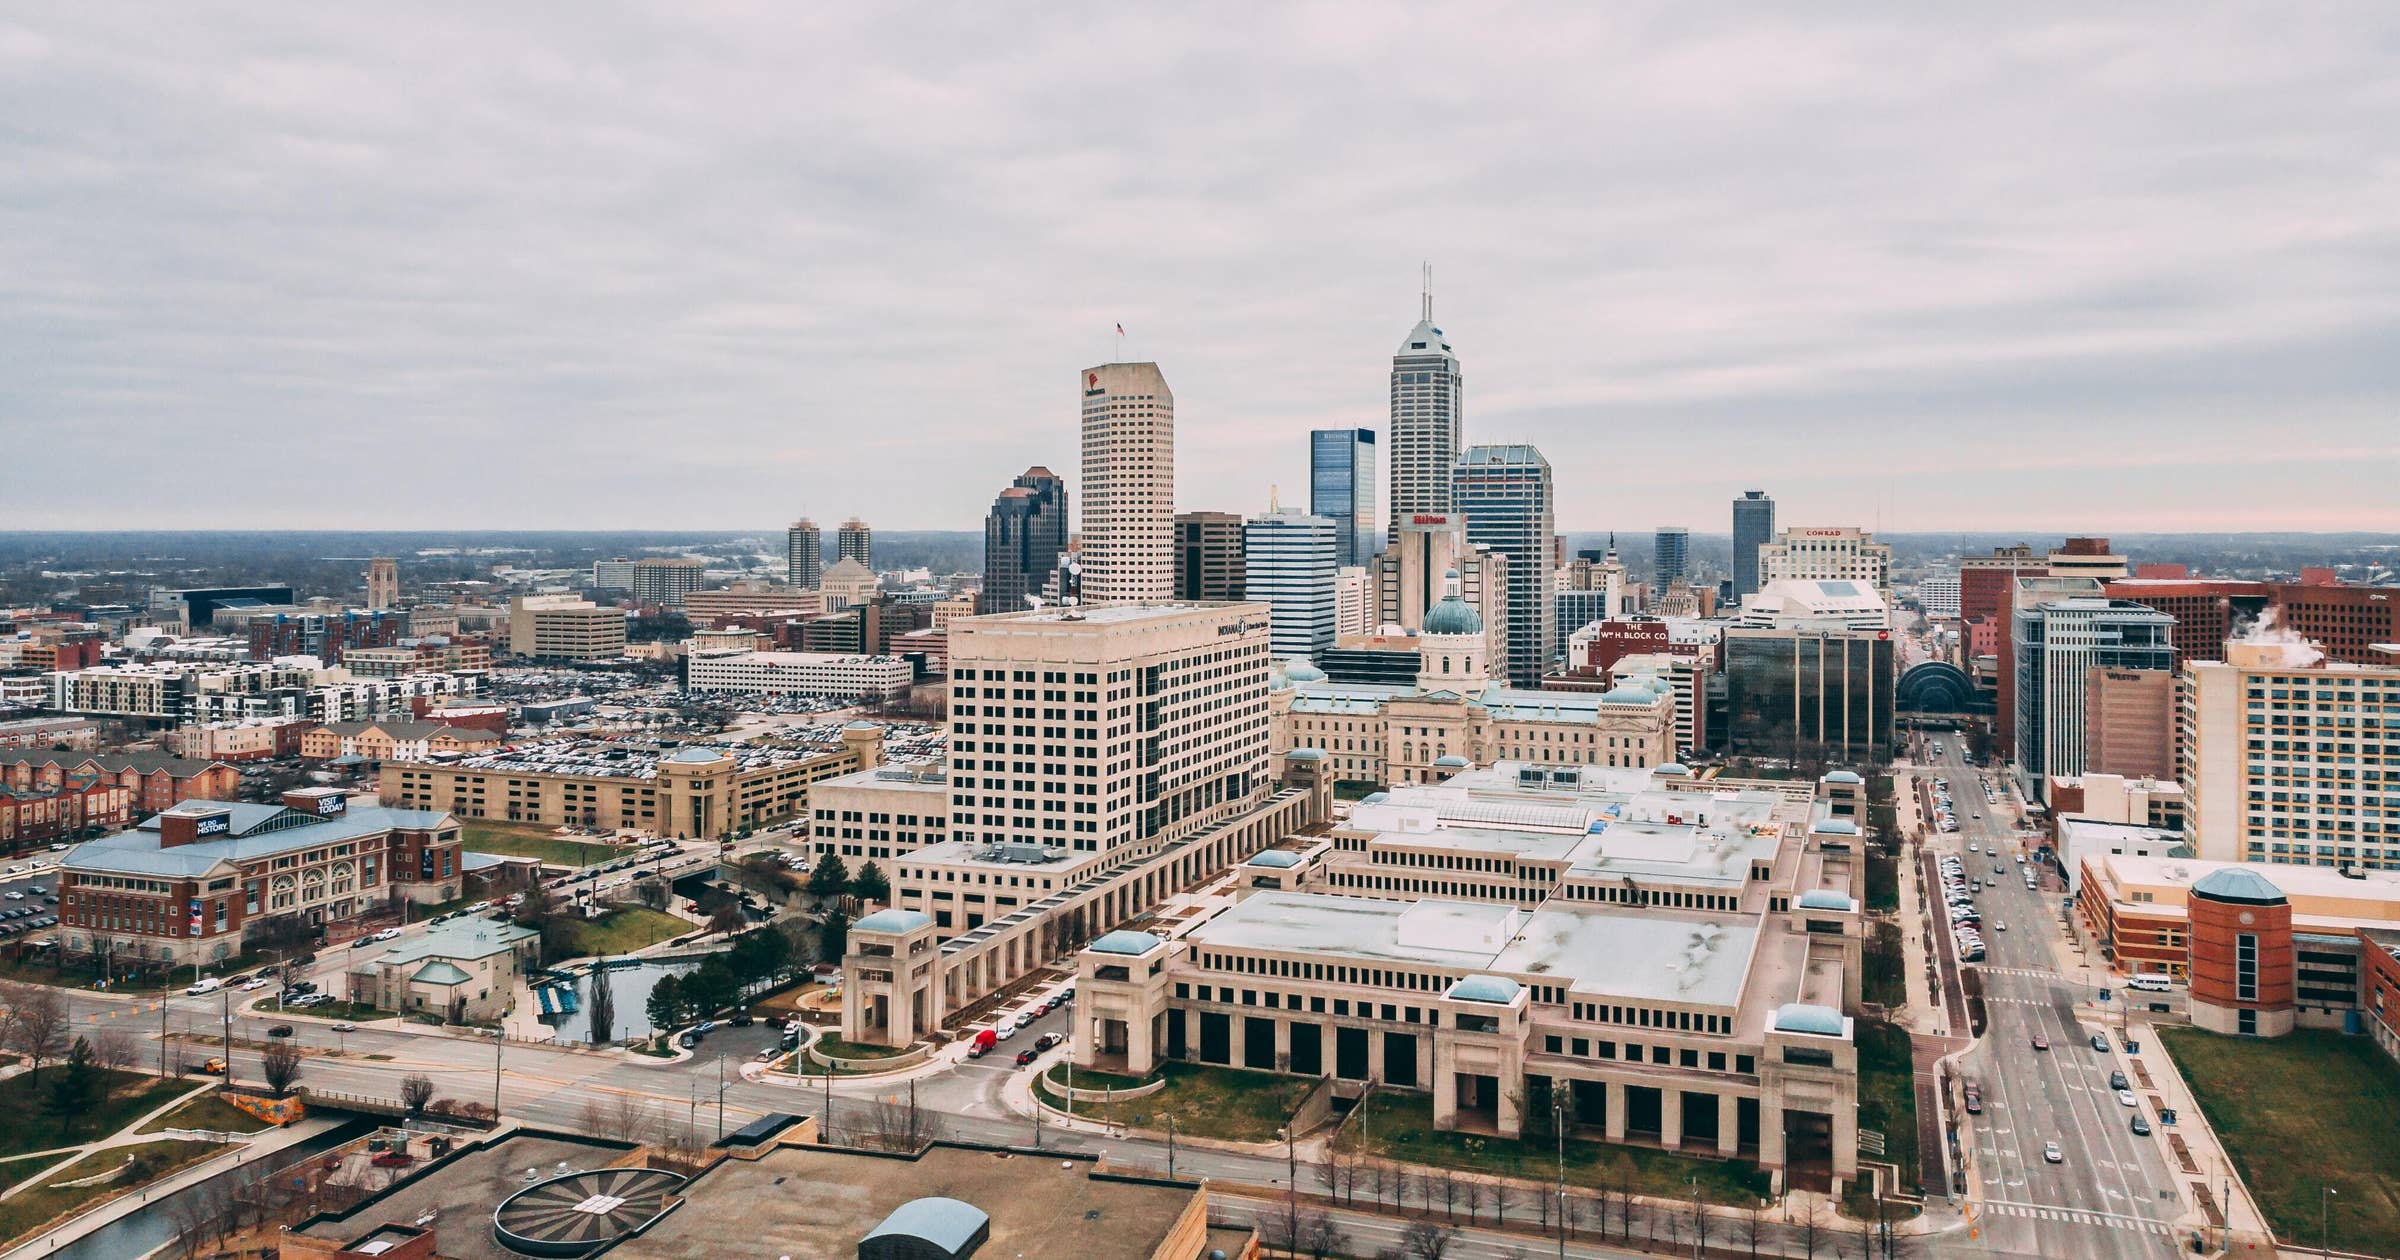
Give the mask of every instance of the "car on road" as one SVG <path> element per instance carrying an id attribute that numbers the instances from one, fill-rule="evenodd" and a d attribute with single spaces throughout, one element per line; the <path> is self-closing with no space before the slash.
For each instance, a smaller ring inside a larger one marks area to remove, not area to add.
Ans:
<path id="1" fill-rule="evenodd" d="M 1035 1052 L 1045 1051 L 1060 1043 L 1063 1039 L 1059 1033 L 1044 1033 L 1036 1041 L 1033 1048 Z"/>
<path id="2" fill-rule="evenodd" d="M 358 1025 L 344 1021 L 334 1023 L 329 1026 L 331 1030 L 340 1033 L 345 1033 L 358 1030 Z"/>
<path id="3" fill-rule="evenodd" d="M 2121 1071 L 2112 1071 L 2110 1078 L 2110 1089 L 2122 1091 L 2129 1089 L 2129 1081 L 2125 1073 Z"/>
<path id="4" fill-rule="evenodd" d="M 2117 1098 L 2121 1106 L 2129 1108 L 2138 1108 L 2138 1101 L 2130 1089 L 2118 1089 Z"/>
<path id="5" fill-rule="evenodd" d="M 1019 1067 L 1030 1066 L 1038 1056 L 1038 1052 L 1032 1049 L 1028 1049 L 1020 1052 L 1015 1059 L 1015 1065 Z"/>
<path id="6" fill-rule="evenodd" d="M 2063 1154 L 2059 1145 L 2056 1141 L 2045 1142 L 2043 1149 L 2043 1156 L 2046 1162 L 2053 1164 L 2063 1164 Z"/>
<path id="7" fill-rule="evenodd" d="M 1996 931 L 2004 932 L 2008 929 L 2005 921 L 1996 921 L 1994 925 Z"/>
<path id="8" fill-rule="evenodd" d="M 755 1057 L 756 1061 L 763 1062 L 770 1061 L 780 1056 L 784 1051 L 783 1047 L 771 1046 L 760 1050 Z"/>
<path id="9" fill-rule="evenodd" d="M 1965 1109 L 1970 1114 L 1981 1114 L 1983 1110 L 1982 1094 L 1978 1083 L 1969 1082 L 1964 1086 Z"/>
<path id="10" fill-rule="evenodd" d="M 1014 1020 L 1001 1023 L 997 1028 L 996 1033 L 997 1040 L 1004 1041 L 1011 1039 L 1017 1034 L 1018 1028 Z"/>
<path id="11" fill-rule="evenodd" d="M 259 976 L 246 981 L 241 984 L 242 991 L 255 991 L 269 986 L 274 982 L 267 977 Z"/>
<path id="12" fill-rule="evenodd" d="M 287 1024 L 277 1024 L 270 1027 L 267 1031 L 267 1035 L 272 1038 L 288 1038 L 294 1035 L 294 1026 Z"/>
<path id="13" fill-rule="evenodd" d="M 719 1026 L 717 1021 L 713 1019 L 704 1019 L 694 1026 L 692 1031 L 704 1036 L 713 1031 Z"/>
<path id="14" fill-rule="evenodd" d="M 679 1046 L 686 1049 L 696 1048 L 702 1041 L 702 1034 L 696 1029 L 689 1029 L 679 1035 L 677 1041 Z"/>
<path id="15" fill-rule="evenodd" d="M 2047 1052 L 2050 1048 L 2050 1044 L 2045 1036 L 2037 1034 L 2032 1036 L 2030 1042 L 2032 1049 L 2038 1052 Z"/>
<path id="16" fill-rule="evenodd" d="M 396 939 L 403 933 L 399 927 L 390 927 L 382 930 L 374 934 L 372 939 L 376 941 L 387 941 Z"/>
<path id="17" fill-rule="evenodd" d="M 2089 1043 L 2094 1050 L 2104 1053 L 2108 1051 L 2108 1041 L 2104 1034 L 2093 1034 L 2089 1039 Z"/>
<path id="18" fill-rule="evenodd" d="M 223 987 L 223 982 L 215 978 L 208 978 L 196 982 L 185 989 L 186 995 L 202 995 L 214 992 Z"/>
<path id="19" fill-rule="evenodd" d="M 2148 1136 L 2153 1132 L 2148 1120 L 2137 1112 L 2130 1120 L 2130 1131 L 2138 1136 Z"/>
<path id="20" fill-rule="evenodd" d="M 224 1075 L 226 1071 L 226 1064 L 224 1058 L 212 1057 L 202 1063 L 196 1070 L 202 1075 Z"/>

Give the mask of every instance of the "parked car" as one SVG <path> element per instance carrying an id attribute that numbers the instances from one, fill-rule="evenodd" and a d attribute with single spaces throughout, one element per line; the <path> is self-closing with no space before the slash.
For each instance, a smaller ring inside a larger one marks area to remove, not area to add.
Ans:
<path id="1" fill-rule="evenodd" d="M 1034 1048 L 1036 1052 L 1045 1051 L 1060 1043 L 1063 1039 L 1059 1033 L 1045 1033 L 1035 1040 Z"/>
<path id="2" fill-rule="evenodd" d="M 748 1027 L 752 1025 L 754 1019 L 746 1007 L 738 1007 L 730 1021 L 732 1027 Z"/>
<path id="3" fill-rule="evenodd" d="M 1969 1081 L 1964 1087 L 1965 1110 L 1970 1114 L 1981 1114 L 1983 1110 L 1982 1096 L 1979 1084 Z"/>
<path id="4" fill-rule="evenodd" d="M 2138 1100 L 2130 1089 L 2118 1089 L 2117 1098 L 2121 1106 L 2129 1108 L 2138 1108 Z"/>
<path id="5" fill-rule="evenodd" d="M 699 1045 L 702 1039 L 702 1034 L 695 1029 L 683 1031 L 676 1041 L 681 1048 L 690 1049 Z"/>
<path id="6" fill-rule="evenodd" d="M 2093 1050 L 2105 1053 L 2109 1047 L 2107 1039 L 2104 1034 L 2093 1034 L 2089 1039 L 2089 1044 Z"/>
<path id="7" fill-rule="evenodd" d="M 2129 1088 L 2129 1081 L 2125 1073 L 2121 1071 L 2112 1071 L 2110 1078 L 2110 1089 L 2122 1091 Z"/>

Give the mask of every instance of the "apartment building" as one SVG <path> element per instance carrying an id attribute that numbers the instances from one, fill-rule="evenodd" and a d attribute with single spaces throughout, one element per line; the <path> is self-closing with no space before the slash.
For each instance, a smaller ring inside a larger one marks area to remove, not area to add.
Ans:
<path id="1" fill-rule="evenodd" d="M 1096 939 L 1078 956 L 1076 1064 L 1140 1075 L 1171 1059 L 1332 1078 L 1345 1093 L 1375 1087 L 1429 1093 L 1436 1126 L 1520 1136 L 1529 1114 L 1558 1106 L 1577 1135 L 1753 1159 L 1771 1170 L 1806 1161 L 1857 1175 L 1856 1055 L 1850 1011 L 1858 1001 L 1863 930 L 1856 845 L 1864 791 L 1856 776 L 1818 784 L 1698 783 L 1676 773 L 1506 763 L 1362 803 L 1347 820 L 1251 856 L 1237 903 L 1159 931 L 1117 931 Z"/>

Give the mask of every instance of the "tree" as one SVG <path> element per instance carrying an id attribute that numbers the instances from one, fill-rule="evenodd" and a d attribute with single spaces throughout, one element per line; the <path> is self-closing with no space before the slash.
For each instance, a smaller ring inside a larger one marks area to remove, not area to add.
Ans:
<path id="1" fill-rule="evenodd" d="M 401 1101 L 408 1118 L 412 1120 L 420 1118 L 434 1098 L 435 1084 L 430 1078 L 422 1074 L 411 1074 L 403 1078 L 401 1085 Z"/>
<path id="2" fill-rule="evenodd" d="M 1352 1241 L 1329 1213 L 1319 1211 L 1302 1218 L 1295 1249 L 1313 1260 L 1323 1260 L 1348 1253 Z"/>
<path id="3" fill-rule="evenodd" d="M 707 908 L 708 921 L 707 926 L 710 931 L 730 936 L 742 930 L 749 921 L 739 899 L 727 894 L 712 894 L 712 899 Z"/>
<path id="4" fill-rule="evenodd" d="M 112 1101 L 119 1087 L 129 1079 L 139 1057 L 139 1046 L 136 1039 L 122 1027 L 111 1026 L 89 1037 L 92 1060 L 100 1070 L 100 1101 L 104 1105 Z"/>
<path id="5" fill-rule="evenodd" d="M 275 1098 L 285 1097 L 302 1075 L 302 1055 L 287 1039 L 276 1039 L 269 1042 L 260 1054 L 261 1075 Z"/>
<path id="6" fill-rule="evenodd" d="M 848 890 L 851 881 L 849 872 L 846 865 L 838 854 L 826 853 L 812 869 L 806 890 L 812 895 L 822 899 L 837 896 Z"/>
<path id="7" fill-rule="evenodd" d="M 18 983 L 10 983 L 0 987 L 0 1002 L 5 1004 L 5 1015 L 0 1017 L 0 1042 L 26 1059 L 30 1068 L 37 1072 L 44 1062 L 58 1057 L 68 1049 L 69 1012 L 59 991 L 46 986 Z"/>
<path id="8" fill-rule="evenodd" d="M 683 978 L 682 993 L 692 1016 L 701 1019 L 713 1018 L 719 1010 L 732 1004 L 737 996 L 738 986 L 730 966 L 721 955 L 712 955 L 698 968 Z"/>
<path id="9" fill-rule="evenodd" d="M 850 891 L 863 903 L 880 903 L 888 901 L 890 894 L 889 880 L 874 861 L 870 860 L 863 864 L 851 882 Z"/>
<path id="10" fill-rule="evenodd" d="M 1409 1225 L 1402 1235 L 1403 1247 L 1410 1260 L 1443 1260 L 1458 1236 L 1454 1229 L 1426 1221 L 1418 1221 Z"/>
<path id="11" fill-rule="evenodd" d="M 74 1039 L 61 1066 L 51 1079 L 44 1103 L 45 1110 L 58 1120 L 61 1134 L 71 1134 L 77 1131 L 95 1107 L 100 1094 L 102 1073 L 93 1061 L 92 1050 L 87 1038 Z"/>
<path id="12" fill-rule="evenodd" d="M 1517 1204 L 1516 1189 L 1507 1179 L 1494 1182 L 1491 1188 L 1491 1196 L 1495 1212 L 1495 1223 L 1505 1225 L 1509 1210 Z"/>
<path id="13" fill-rule="evenodd" d="M 819 958 L 824 961 L 837 962 L 846 955 L 847 935 L 851 922 L 850 915 L 837 908 L 827 912 L 823 920 L 819 935 Z"/>
<path id="14" fill-rule="evenodd" d="M 676 975 L 668 974 L 659 979 L 646 999 L 645 1010 L 648 1022 L 656 1033 L 663 1033 L 681 1023 L 683 1018 L 685 1000 L 680 979 Z"/>
<path id="15" fill-rule="evenodd" d="M 613 1040 L 615 1020 L 615 998 L 607 972 L 607 957 L 603 955 L 597 959 L 589 975 L 588 1040 L 592 1045 L 603 1045 Z"/>

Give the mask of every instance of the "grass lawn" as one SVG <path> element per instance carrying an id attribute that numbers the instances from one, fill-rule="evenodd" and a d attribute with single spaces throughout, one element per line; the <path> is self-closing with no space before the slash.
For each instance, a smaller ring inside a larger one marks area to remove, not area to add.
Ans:
<path id="1" fill-rule="evenodd" d="M 2160 1028 L 2155 1031 L 2198 1098 L 2208 1120 L 2230 1152 L 2252 1194 L 2284 1240 L 2312 1247 L 2318 1244 L 2322 1185 L 2332 1187 L 2330 1234 L 2333 1248 L 2388 1255 L 2400 1231 L 2400 1071 L 2368 1038 L 2303 1028 L 2276 1040 L 2221 1036 L 2193 1029 Z"/>
<path id="2" fill-rule="evenodd" d="M 1558 1176 L 1558 1149 L 1551 1140 L 1540 1138 L 1517 1141 L 1433 1128 L 1431 1096 L 1380 1090 L 1371 1096 L 1368 1114 L 1351 1118 L 1342 1134 L 1347 1149 L 1364 1149 L 1401 1162 L 1545 1180 Z M 1636 1193 L 1682 1199 L 1696 1191 L 1705 1202 L 1750 1207 L 1769 1194 L 1770 1178 L 1752 1163 L 1698 1158 L 1651 1149 L 1569 1139 L 1563 1152 L 1567 1183 L 1588 1188 L 1619 1186 L 1629 1175 Z"/>
<path id="3" fill-rule="evenodd" d="M 211 1094 L 199 1097 L 154 1120 L 138 1129 L 139 1133 L 161 1132 L 169 1128 L 241 1133 L 255 1133 L 270 1127 L 267 1122 L 232 1105 L 216 1095 Z"/>
<path id="4" fill-rule="evenodd" d="M 1079 1069 L 1073 1072 L 1073 1087 L 1079 1090 L 1126 1089 L 1145 1084 L 1150 1079 L 1089 1069 Z M 1052 1066 L 1048 1075 L 1054 1090 L 1062 1090 L 1067 1084 L 1067 1069 L 1065 1064 Z"/>
<path id="5" fill-rule="evenodd" d="M 48 1064 L 36 1072 L 23 1074 L 0 1082 L 0 1155 L 42 1150 L 86 1141 L 113 1133 L 138 1116 L 161 1105 L 190 1087 L 188 1083 L 131 1073 L 115 1073 L 117 1087 L 110 1100 L 77 1114 L 72 1132 L 63 1130 L 60 1119 L 44 1109 L 49 1097 L 49 1084 L 63 1069 Z"/>
<path id="6" fill-rule="evenodd" d="M 1126 1123 L 1139 1116 L 1143 1127 L 1164 1131 L 1164 1115 L 1173 1114 L 1178 1134 L 1247 1142 L 1271 1142 L 1315 1081 L 1311 1079 L 1172 1061 L 1160 1068 L 1168 1083 L 1160 1092 L 1114 1103 L 1113 1118 Z M 1073 1113 L 1098 1119 L 1111 1110 L 1107 1099 L 1075 1102 Z M 1077 1089 L 1105 1087 L 1107 1082 L 1097 1074 L 1076 1073 Z M 1063 1110 L 1068 1109 L 1065 1097 L 1047 1088 L 1041 1090 L 1046 1101 Z M 1114 1077 L 1117 1083 L 1129 1083 L 1125 1077 Z"/>
<path id="7" fill-rule="evenodd" d="M 809 1044 L 809 1048 L 832 1058 L 845 1059 L 873 1059 L 895 1057 L 907 1053 L 911 1047 L 897 1047 L 852 1043 L 832 1034 L 825 1034 Z"/>
<path id="8" fill-rule="evenodd" d="M 1885 1137 L 1885 1159 L 1898 1166 L 1903 1189 L 1915 1190 L 1920 1173 L 1911 1036 L 1897 1024 L 1861 1018 L 1854 1023 L 1859 1062 L 1859 1128 L 1881 1131 Z"/>
<path id="9" fill-rule="evenodd" d="M 84 1156 L 32 1189 L 0 1202 L 0 1247 L 78 1209 L 127 1193 L 170 1172 L 226 1149 L 218 1144 L 176 1140 L 165 1140 L 103 1151 Z M 53 1188 L 53 1183 L 94 1176 L 123 1165 L 130 1156 L 136 1164 L 118 1179 L 87 1186 Z"/>
<path id="10" fill-rule="evenodd" d="M 97 962 L 77 961 L 54 967 L 50 961 L 21 961 L 0 959 L 0 979 L 61 987 L 92 988 L 103 978 L 103 968 Z M 149 993 L 171 990 L 178 991 L 193 983 L 194 977 L 190 967 L 179 967 L 169 972 L 129 974 L 121 962 L 109 970 L 107 991 Z M 224 976 L 258 968 L 276 960 L 268 954 L 242 954 L 203 969 L 203 976 Z"/>
<path id="11" fill-rule="evenodd" d="M 608 844 L 557 837 L 556 828 L 539 825 L 490 820 L 461 820 L 462 849 L 509 856 L 534 858 L 545 863 L 569 867 L 580 867 L 621 857 L 633 850 Z"/>
<path id="12" fill-rule="evenodd" d="M 693 930 L 693 925 L 672 915 L 642 907 L 622 907 L 598 918 L 577 923 L 575 931 L 574 956 L 624 954 Z"/>

